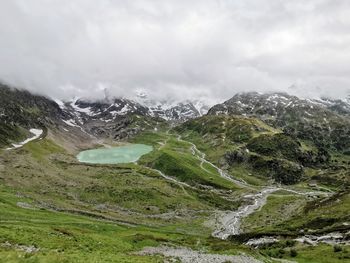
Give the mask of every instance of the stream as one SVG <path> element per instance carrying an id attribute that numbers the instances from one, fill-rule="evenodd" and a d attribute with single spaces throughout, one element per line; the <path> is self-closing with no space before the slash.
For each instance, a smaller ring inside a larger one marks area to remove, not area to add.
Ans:
<path id="1" fill-rule="evenodd" d="M 232 235 L 236 235 L 240 234 L 240 225 L 242 218 L 246 217 L 253 213 L 266 204 L 267 197 L 272 193 L 281 189 L 277 188 L 267 188 L 256 194 L 243 196 L 245 198 L 252 199 L 252 204 L 245 205 L 240 207 L 235 211 L 224 212 L 220 213 L 218 221 L 218 229 L 212 233 L 213 236 L 224 240 L 228 238 L 228 237 Z"/>
<path id="2" fill-rule="evenodd" d="M 242 219 L 248 216 L 262 208 L 266 204 L 268 196 L 277 191 L 282 190 L 296 195 L 311 196 L 328 196 L 332 194 L 332 192 L 313 191 L 302 192 L 278 186 L 273 187 L 271 186 L 267 186 L 259 191 L 258 193 L 246 195 L 243 198 L 250 202 L 248 204 L 240 206 L 236 211 L 220 212 L 218 215 L 216 230 L 212 234 L 212 236 L 225 240 L 229 238 L 229 236 L 241 234 L 240 226 Z M 339 233 L 330 233 L 321 236 L 313 235 L 307 235 L 301 236 L 295 239 L 296 241 L 310 245 L 315 245 L 319 243 L 336 244 L 350 244 L 350 241 L 346 239 L 350 233 L 345 234 Z M 221 169 L 212 163 L 205 159 L 205 154 L 198 149 L 194 143 L 181 139 L 180 134 L 177 139 L 190 144 L 192 153 L 195 156 L 201 161 L 200 166 L 203 170 L 210 172 L 202 165 L 205 163 L 211 166 L 217 170 L 221 177 L 243 188 L 247 188 L 254 189 L 254 187 L 243 180 L 238 180 L 227 174 Z M 278 240 L 272 237 L 264 237 L 262 238 L 249 240 L 246 244 L 252 246 L 259 246 L 259 245 L 277 242 Z"/>
<path id="3" fill-rule="evenodd" d="M 258 192 L 258 193 L 246 195 L 242 197 L 249 203 L 241 206 L 236 211 L 220 211 L 218 214 L 216 229 L 212 234 L 213 237 L 219 238 L 224 240 L 228 239 L 230 235 L 237 235 L 242 233 L 240 227 L 242 219 L 261 209 L 266 204 L 268 196 L 275 192 L 281 190 L 297 195 L 310 196 L 319 196 L 321 195 L 328 196 L 332 194 L 332 192 L 311 191 L 306 192 L 302 192 L 282 187 L 283 186 L 267 186 Z M 205 163 L 216 169 L 220 176 L 242 188 L 247 188 L 254 189 L 254 187 L 243 180 L 236 179 L 226 173 L 214 164 L 205 159 L 206 155 L 198 149 L 194 143 L 182 139 L 180 134 L 176 140 L 185 142 L 191 145 L 191 153 L 201 161 L 200 166 L 204 171 L 209 172 L 203 165 Z M 336 233 L 331 233 L 322 236 L 308 235 L 301 236 L 295 239 L 296 241 L 312 245 L 320 243 L 337 244 L 349 244 L 349 241 L 344 241 L 346 234 Z M 277 239 L 270 237 L 262 237 L 264 238 L 252 239 L 245 244 L 252 246 L 257 246 L 270 243 L 277 242 Z M 166 179 L 177 183 L 183 186 L 190 187 L 188 184 L 181 182 L 165 175 L 161 171 L 157 171 L 160 175 Z"/>
<path id="4" fill-rule="evenodd" d="M 182 141 L 187 143 L 191 145 L 191 150 L 192 154 L 198 158 L 201 162 L 200 167 L 207 172 L 211 173 L 203 167 L 204 162 L 205 163 L 211 166 L 217 170 L 221 177 L 225 178 L 227 180 L 232 182 L 237 185 L 241 187 L 248 187 L 249 185 L 243 180 L 239 180 L 232 177 L 227 174 L 221 169 L 212 163 L 205 159 L 206 155 L 198 149 L 194 143 L 181 139 L 181 135 L 180 134 L 177 138 L 178 141 Z"/>

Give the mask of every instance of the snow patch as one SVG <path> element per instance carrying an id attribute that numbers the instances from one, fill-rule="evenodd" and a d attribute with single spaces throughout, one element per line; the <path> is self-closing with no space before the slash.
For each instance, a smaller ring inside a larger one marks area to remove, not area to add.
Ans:
<path id="1" fill-rule="evenodd" d="M 42 129 L 29 129 L 30 133 L 34 134 L 34 136 L 27 139 L 17 144 L 11 144 L 14 146 L 6 149 L 6 150 L 10 150 L 22 147 L 23 146 L 29 142 L 39 138 L 42 135 L 43 131 Z"/>
<path id="2" fill-rule="evenodd" d="M 57 103 L 59 107 L 60 107 L 63 111 L 66 107 L 63 101 L 62 101 L 58 99 L 53 99 L 56 103 L 56 105 Z"/>
<path id="3" fill-rule="evenodd" d="M 70 120 L 62 120 L 63 122 L 70 126 L 75 127 L 79 127 L 80 129 L 80 126 L 76 124 L 76 122 L 72 119 L 68 119 Z"/>
<path id="4" fill-rule="evenodd" d="M 89 116 L 93 116 L 97 114 L 93 112 L 91 108 L 91 107 L 82 108 L 77 105 L 76 106 L 76 102 L 72 102 L 71 105 L 73 109 L 80 113 L 84 113 L 88 115 Z"/>

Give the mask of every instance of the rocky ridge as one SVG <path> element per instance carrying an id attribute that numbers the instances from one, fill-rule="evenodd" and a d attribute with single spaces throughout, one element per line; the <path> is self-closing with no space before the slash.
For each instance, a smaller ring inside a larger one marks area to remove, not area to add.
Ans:
<path id="1" fill-rule="evenodd" d="M 119 140 L 132 136 L 145 128 L 156 128 L 157 124 L 165 121 L 178 123 L 200 116 L 205 113 L 208 108 L 203 102 L 197 101 L 193 103 L 189 101 L 181 102 L 171 101 L 155 101 L 150 99 L 144 95 L 139 94 L 132 99 L 122 98 L 108 98 L 96 101 L 79 98 L 66 102 L 59 100 L 53 100 L 46 97 L 33 94 L 27 91 L 21 90 L 2 84 L 0 86 L 0 145 L 6 146 L 15 141 L 25 139 L 29 134 L 28 130 L 32 128 L 37 128 L 46 127 L 63 132 L 68 132 L 80 137 L 87 137 L 110 138 L 114 140 Z"/>
<path id="2" fill-rule="evenodd" d="M 311 141 L 318 146 L 334 150 L 349 151 L 350 147 L 350 120 L 348 115 L 350 107 L 348 99 L 344 100 L 332 100 L 323 98 L 318 100 L 304 99 L 293 96 L 283 93 L 271 93 L 263 94 L 255 92 L 241 93 L 237 94 L 230 99 L 221 104 L 217 104 L 209 110 L 208 115 L 238 115 L 258 118 L 262 120 L 266 123 L 276 128 L 282 129 L 284 133 L 305 140 Z"/>

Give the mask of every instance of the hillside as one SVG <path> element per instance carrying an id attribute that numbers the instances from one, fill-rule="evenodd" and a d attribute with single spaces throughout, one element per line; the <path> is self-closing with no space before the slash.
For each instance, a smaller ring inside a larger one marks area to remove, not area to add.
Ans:
<path id="1" fill-rule="evenodd" d="M 175 122 L 180 122 L 200 116 L 205 110 L 205 104 L 196 103 L 196 107 L 191 101 L 183 102 L 156 102 L 151 100 L 137 98 L 132 99 L 120 98 L 113 98 L 95 101 L 84 99 L 75 99 L 71 101 L 65 102 L 58 100 L 54 101 L 48 98 L 42 96 L 31 94 L 27 91 L 0 84 L 0 117 L 1 121 L 0 146 L 9 145 L 12 139 L 14 141 L 25 138 L 29 134 L 25 130 L 31 127 L 39 127 L 44 126 L 59 130 L 64 133 L 68 131 L 78 136 L 83 136 L 83 141 L 87 135 L 115 139 L 123 139 L 138 133 L 145 127 L 149 128 L 166 121 Z"/>
<path id="2" fill-rule="evenodd" d="M 331 104 L 326 101 L 303 99 L 285 94 L 277 93 L 268 94 L 250 93 L 242 93 L 236 95 L 222 104 L 219 104 L 211 108 L 208 113 L 210 115 L 217 115 L 221 114 L 250 116 L 258 118 L 262 120 L 273 127 L 281 129 L 288 135 L 297 137 L 302 140 L 308 140 L 320 147 L 325 147 L 331 150 L 347 152 L 350 147 L 350 121 L 348 117 L 343 115 L 337 114 L 340 110 L 333 100 Z M 349 106 L 344 101 L 343 104 Z"/>
<path id="3" fill-rule="evenodd" d="M 1 121 L 0 180 L 0 258 L 6 262 L 164 262 L 177 260 L 189 262 L 275 262 L 275 258 L 304 262 L 346 262 L 349 258 L 349 218 L 348 214 L 350 175 L 347 141 L 333 136 L 348 134 L 342 129 L 348 125 L 346 114 L 296 98 L 287 96 L 299 107 L 293 111 L 277 103 L 269 103 L 256 96 L 267 98 L 272 95 L 239 95 L 221 105 L 214 106 L 207 115 L 178 120 L 150 114 L 150 108 L 132 100 L 116 98 L 110 101 L 87 101 L 82 99 L 64 103 L 1 85 L 0 114 Z M 132 163 L 96 164 L 79 162 L 75 156 L 81 151 L 88 149 L 105 149 L 134 144 L 144 144 L 152 147 L 152 151 Z M 319 132 L 317 124 L 321 117 L 327 117 L 328 133 Z M 30 142 L 32 128 L 40 129 L 42 133 Z M 310 125 L 299 132 L 299 124 L 304 122 Z M 17 144 L 27 140 L 17 148 L 6 149 L 13 143 Z M 303 136 L 310 128 L 315 136 Z M 302 109 L 313 115 L 307 119 Z M 237 103 L 238 97 L 246 106 Z"/>

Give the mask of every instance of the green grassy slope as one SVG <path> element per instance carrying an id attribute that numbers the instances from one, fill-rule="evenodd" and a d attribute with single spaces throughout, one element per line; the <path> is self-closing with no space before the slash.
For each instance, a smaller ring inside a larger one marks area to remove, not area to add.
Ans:
<path id="1" fill-rule="evenodd" d="M 197 131 L 173 129 L 168 131 L 167 127 L 160 127 L 158 131 L 148 130 L 137 135 L 130 142 L 153 145 L 154 151 L 142 157 L 137 163 L 117 165 L 92 165 L 80 163 L 63 148 L 56 144 L 53 137 L 32 142 L 19 149 L 1 152 L 0 165 L 0 261 L 13 262 L 162 262 L 161 257 L 143 257 L 133 254 L 146 246 L 156 246 L 163 244 L 190 247 L 194 249 L 218 253 L 235 253 L 244 252 L 256 256 L 259 252 L 262 258 L 276 255 L 274 251 L 282 248 L 264 248 L 256 252 L 239 243 L 218 240 L 210 237 L 214 227 L 211 221 L 216 210 L 236 210 L 242 203 L 241 197 L 258 189 L 267 183 L 266 177 L 253 174 L 254 170 L 247 166 L 239 165 L 228 167 L 233 175 L 255 185 L 255 188 L 242 188 L 221 177 L 217 170 L 209 165 L 200 161 L 198 152 L 193 153 L 193 146 L 187 140 L 195 143 L 200 150 L 206 153 L 208 159 L 219 166 L 223 165 L 222 157 L 225 153 L 244 146 L 259 136 L 273 136 L 279 132 L 253 120 L 248 120 L 252 132 L 248 139 L 235 141 L 226 139 L 224 130 L 218 135 L 214 130 L 204 134 Z M 349 202 L 347 194 L 339 195 L 340 203 L 335 199 L 327 202 L 317 199 L 313 202 L 306 198 L 276 192 L 262 209 L 248 217 L 243 226 L 248 233 L 262 233 L 287 231 L 291 232 L 303 229 L 313 229 L 320 221 L 327 230 L 339 229 L 348 220 L 347 213 Z M 305 263 L 312 255 L 304 246 L 296 247 L 298 260 Z M 226 127 L 234 126 L 238 131 L 236 119 L 224 119 Z M 189 186 L 165 179 L 156 169 L 173 178 Z M 319 255 L 319 249 L 329 250 L 329 247 L 317 246 L 313 251 L 313 255 Z M 319 173 L 312 168 L 307 174 L 309 180 Z M 23 251 L 32 247 L 40 249 L 32 253 Z M 291 258 L 287 247 L 282 257 Z M 309 188 L 304 182 L 296 186 Z M 329 187 L 336 191 L 339 186 L 334 185 Z M 346 253 L 342 252 L 341 257 L 345 257 Z M 322 213 L 323 219 L 319 218 Z"/>
<path id="2" fill-rule="evenodd" d="M 207 154 L 208 159 L 226 168 L 228 172 L 236 178 L 244 179 L 247 183 L 258 187 L 269 184 L 268 179 L 273 175 L 279 176 L 273 179 L 282 178 L 284 183 L 293 183 L 295 189 L 313 191 L 326 191 L 330 188 L 335 194 L 331 197 L 311 197 L 292 194 L 285 192 L 277 192 L 269 197 L 266 205 L 256 212 L 248 216 L 242 223 L 242 227 L 247 236 L 276 235 L 286 235 L 297 236 L 301 233 L 309 233 L 320 234 L 335 231 L 349 231 L 349 185 L 350 181 L 349 172 L 349 164 L 347 156 L 339 152 L 328 152 L 317 146 L 311 141 L 301 141 L 252 118 L 220 115 L 221 116 L 205 116 L 195 120 L 191 120 L 175 128 L 174 131 L 179 132 L 185 140 L 194 142 L 201 150 Z M 333 246 L 322 244 L 312 247 L 294 243 L 290 246 L 286 246 L 282 243 L 261 248 L 260 252 L 267 256 L 295 260 L 299 262 L 345 262 L 350 259 L 349 246 L 343 246 L 341 252 L 333 252 Z M 303 167 L 301 174 L 293 174 L 298 166 Z M 295 251 L 297 255 L 291 256 L 291 250 Z M 295 176 L 296 180 L 289 181 L 291 176 Z M 328 251 L 326 255 L 321 252 Z M 234 132 L 235 136 L 230 132 Z"/>
<path id="3" fill-rule="evenodd" d="M 204 166 L 205 170 L 199 166 L 201 162 L 192 152 L 190 143 L 177 139 L 177 135 L 166 134 L 165 138 L 161 133 L 157 139 L 157 135 L 153 133 L 153 135 L 147 133 L 137 137 L 132 141 L 139 143 L 148 143 L 154 146 L 156 150 L 141 159 L 139 163 L 159 170 L 170 176 L 178 178 L 179 180 L 193 185 L 198 184 L 202 184 L 225 189 L 236 189 L 237 187 L 233 184 L 220 176 L 217 170 L 210 165 Z"/>
<path id="4" fill-rule="evenodd" d="M 92 165 L 79 163 L 61 147 L 51 139 L 46 138 L 29 143 L 19 149 L 1 152 L 0 167 L 0 221 L 0 250 L 1 258 L 8 262 L 162 262 L 156 257 L 129 256 L 131 252 L 137 251 L 146 246 L 156 246 L 161 243 L 190 246 L 194 247 L 199 242 L 201 250 L 204 244 L 210 250 L 215 241 L 207 241 L 213 229 L 205 223 L 216 209 L 237 209 L 238 203 L 227 200 L 220 192 L 209 192 L 204 189 L 186 187 L 165 179 L 152 168 L 137 164 L 109 165 Z M 183 142 L 178 142 L 175 137 L 162 132 L 158 133 L 149 132 L 134 139 L 161 147 L 159 141 L 169 138 L 169 145 L 164 146 L 164 151 L 174 151 L 174 158 L 179 158 L 175 153 L 181 149 L 189 161 L 193 184 L 206 183 L 227 189 L 235 188 L 212 171 L 213 174 L 205 174 L 199 166 L 199 162 L 190 152 L 190 144 Z M 22 251 L 31 246 L 41 249 L 33 254 Z M 155 152 L 140 161 L 153 160 Z M 234 246 L 230 246 L 229 250 L 235 250 Z"/>
<path id="5" fill-rule="evenodd" d="M 324 182 L 327 178 L 322 171 L 327 171 L 332 170 L 332 174 L 339 174 L 349 166 L 349 161 L 346 155 L 339 152 L 335 152 L 329 151 L 317 145 L 311 141 L 303 141 L 284 133 L 280 130 L 275 129 L 262 121 L 251 117 L 218 115 L 220 116 L 208 115 L 187 122 L 175 128 L 174 131 L 180 133 L 184 139 L 191 141 L 197 145 L 199 149 L 206 153 L 209 160 L 217 164 L 226 165 L 227 169 L 237 177 L 244 178 L 254 184 L 261 184 L 272 178 L 276 181 L 285 184 L 294 184 L 300 181 L 305 181 L 310 180 L 310 170 L 313 175 L 312 180 L 319 180 Z M 347 185 L 349 184 L 349 178 L 343 176 L 341 181 Z M 333 180 L 328 180 L 327 184 L 331 184 Z"/>

